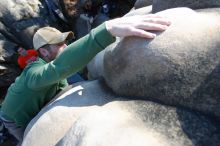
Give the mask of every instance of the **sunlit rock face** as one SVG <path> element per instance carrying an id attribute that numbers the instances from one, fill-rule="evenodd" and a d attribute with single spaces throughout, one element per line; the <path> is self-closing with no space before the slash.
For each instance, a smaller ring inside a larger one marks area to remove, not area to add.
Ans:
<path id="1" fill-rule="evenodd" d="M 86 114 L 80 117 L 73 125 L 62 140 L 56 146 L 70 146 L 74 145 L 81 146 L 128 146 L 135 146 L 139 145 L 150 146 L 194 146 L 211 145 L 215 146 L 219 140 L 219 128 L 209 120 L 202 116 L 197 115 L 185 110 L 177 108 L 173 108 L 166 106 L 147 101 L 115 101 L 105 105 L 101 108 L 94 111 L 90 111 Z M 209 134 L 214 134 L 213 137 L 208 137 Z"/>
<path id="2" fill-rule="evenodd" d="M 208 118 L 200 114 L 180 108 L 168 106 L 148 101 L 136 100 L 129 100 L 113 94 L 105 85 L 102 81 L 92 81 L 88 82 L 80 83 L 69 90 L 64 91 L 64 93 L 59 95 L 57 99 L 53 101 L 42 110 L 29 124 L 25 132 L 25 136 L 23 141 L 22 146 L 65 146 L 129 146 L 145 145 L 150 146 L 205 146 L 203 145 L 216 146 L 220 141 L 220 129 L 219 125 Z"/>
<path id="3" fill-rule="evenodd" d="M 168 9 L 178 7 L 187 7 L 192 9 L 196 9 L 213 8 L 220 7 L 220 0 L 153 0 L 153 11 L 154 13 L 157 12 Z"/>
<path id="4" fill-rule="evenodd" d="M 80 84 L 66 89 L 60 94 L 55 97 L 56 101 L 53 101 L 44 108 L 41 111 L 29 124 L 26 129 L 25 134 L 22 146 L 54 146 L 65 134 L 72 125 L 80 116 L 85 114 L 88 110 L 92 110 L 96 109 L 112 100 L 112 96 L 105 84 L 96 81 Z"/>
<path id="5" fill-rule="evenodd" d="M 220 41 L 219 37 L 220 31 L 220 9 L 203 9 L 198 12 L 185 8 L 177 8 L 163 11 L 157 14 L 163 15 L 170 19 L 172 22 L 171 26 L 165 31 L 161 33 L 157 33 L 157 37 L 152 40 L 148 40 L 136 37 L 131 37 L 123 39 L 118 43 L 115 48 L 111 48 L 105 51 L 104 58 L 104 77 L 108 85 L 115 93 L 120 95 L 140 98 L 145 99 L 150 99 L 162 102 L 171 105 L 175 105 L 187 107 L 214 116 L 220 119 L 220 71 Z"/>

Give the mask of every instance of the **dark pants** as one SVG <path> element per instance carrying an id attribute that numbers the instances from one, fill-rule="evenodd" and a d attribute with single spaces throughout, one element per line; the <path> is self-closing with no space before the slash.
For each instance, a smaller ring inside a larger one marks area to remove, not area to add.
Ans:
<path id="1" fill-rule="evenodd" d="M 7 120 L 2 117 L 1 116 L 1 121 L 2 121 L 5 127 L 11 135 L 13 135 L 18 141 L 18 145 L 21 145 L 23 138 L 25 128 L 22 127 L 17 125 L 15 122 Z"/>

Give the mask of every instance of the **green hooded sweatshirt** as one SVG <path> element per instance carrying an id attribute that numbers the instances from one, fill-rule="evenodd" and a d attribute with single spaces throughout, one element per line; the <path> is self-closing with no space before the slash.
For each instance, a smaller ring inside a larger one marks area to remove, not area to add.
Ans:
<path id="1" fill-rule="evenodd" d="M 92 30 L 89 34 L 75 42 L 69 45 L 65 48 L 63 52 L 58 55 L 56 59 L 48 63 L 40 58 L 36 61 L 28 65 L 21 74 L 9 88 L 1 109 L 1 113 L 3 118 L 14 121 L 18 126 L 26 127 L 27 125 L 50 100 L 61 90 L 68 85 L 66 79 L 66 78 L 75 73 L 84 67 L 96 54 L 115 41 L 115 38 L 106 30 L 105 23 Z"/>

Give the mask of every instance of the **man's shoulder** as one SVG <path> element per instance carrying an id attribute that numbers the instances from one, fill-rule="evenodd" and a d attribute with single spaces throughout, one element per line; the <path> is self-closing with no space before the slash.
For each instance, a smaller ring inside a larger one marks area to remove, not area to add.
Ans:
<path id="1" fill-rule="evenodd" d="M 37 57 L 35 61 L 31 63 L 30 62 L 30 66 L 39 65 L 43 65 L 47 63 L 42 59 L 39 57 Z"/>
<path id="2" fill-rule="evenodd" d="M 30 68 L 39 67 L 45 65 L 46 63 L 44 60 L 39 57 L 36 59 L 36 60 L 28 64 L 26 68 L 24 70 L 26 71 L 30 69 Z"/>

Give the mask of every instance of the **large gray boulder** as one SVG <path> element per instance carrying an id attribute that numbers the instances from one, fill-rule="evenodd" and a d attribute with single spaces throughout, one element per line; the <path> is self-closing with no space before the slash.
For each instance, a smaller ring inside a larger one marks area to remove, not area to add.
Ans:
<path id="1" fill-rule="evenodd" d="M 65 136 L 56 146 L 111 146 L 135 146 L 139 145 L 148 146 L 207 146 L 205 145 L 213 146 L 217 146 L 219 141 L 220 135 L 217 124 L 213 125 L 211 121 L 202 116 L 194 114 L 193 113 L 176 108 L 172 108 L 151 102 L 143 101 L 115 101 L 105 105 L 101 108 L 94 110 L 90 110 L 85 114 L 77 119 Z"/>
<path id="2" fill-rule="evenodd" d="M 154 13 L 164 10 L 177 7 L 187 7 L 192 9 L 196 9 L 213 8 L 220 7 L 220 0 L 153 0 L 153 11 Z"/>
<path id="3" fill-rule="evenodd" d="M 203 9 L 198 12 L 185 8 L 177 8 L 160 12 L 159 14 L 168 17 L 172 22 L 171 26 L 165 31 L 161 33 L 157 33 L 157 37 L 152 40 L 148 40 L 136 37 L 131 37 L 125 38 L 118 43 L 115 48 L 110 48 L 109 50 L 105 50 L 104 63 L 104 77 L 108 85 L 115 93 L 120 95 L 155 100 L 171 105 L 182 106 L 202 112 L 216 117 L 220 120 L 220 63 L 220 41 L 219 37 L 220 31 L 220 9 Z"/>
<path id="4" fill-rule="evenodd" d="M 220 144 L 220 128 L 218 124 L 203 115 L 179 108 L 167 106 L 155 103 L 149 101 L 133 100 L 128 101 L 127 99 L 114 95 L 105 85 L 102 81 L 95 81 L 80 83 L 62 94 L 43 109 L 29 124 L 25 132 L 25 136 L 23 141 L 22 146 L 52 146 L 56 145 L 61 146 L 111 146 L 135 146 L 139 145 L 160 146 L 207 146 L 205 145 L 216 146 Z"/>

